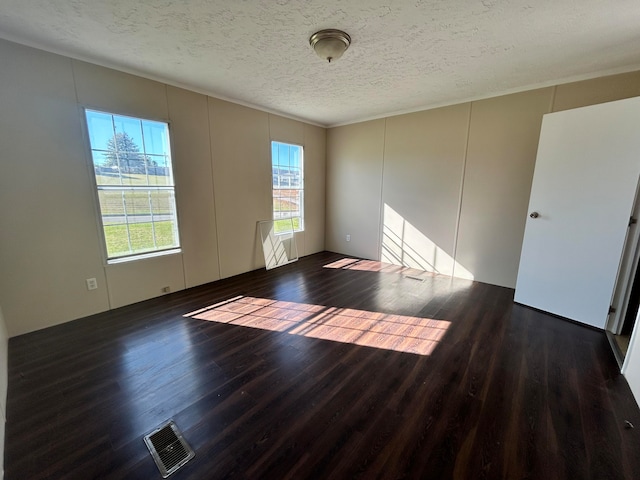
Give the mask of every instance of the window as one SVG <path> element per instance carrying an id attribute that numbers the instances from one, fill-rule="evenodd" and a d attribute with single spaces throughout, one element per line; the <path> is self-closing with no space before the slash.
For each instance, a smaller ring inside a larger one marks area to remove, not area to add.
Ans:
<path id="1" fill-rule="evenodd" d="M 303 147 L 274 141 L 272 145 L 272 184 L 274 233 L 284 233 L 288 231 L 304 231 L 304 192 L 303 169 Z"/>
<path id="2" fill-rule="evenodd" d="M 109 260 L 154 252 L 167 251 L 179 248 L 179 240 L 175 198 L 175 190 L 170 150 L 168 123 L 135 118 L 90 110 L 85 110 L 86 117 L 106 249 Z"/>

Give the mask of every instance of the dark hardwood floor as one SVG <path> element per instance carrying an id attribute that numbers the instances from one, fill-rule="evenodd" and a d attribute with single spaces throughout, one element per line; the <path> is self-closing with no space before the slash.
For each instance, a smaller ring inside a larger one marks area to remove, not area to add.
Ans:
<path id="1" fill-rule="evenodd" d="M 338 262 L 343 256 L 324 252 L 272 271 L 257 271 L 10 339 L 5 463 L 6 479 L 99 478 L 155 479 L 161 477 L 141 437 L 172 417 L 197 455 L 172 479 L 302 479 L 405 478 L 428 479 L 640 479 L 640 411 L 618 369 L 604 334 L 515 304 L 512 289 L 385 267 L 373 262 Z M 625 430 L 625 419 L 637 428 Z"/>

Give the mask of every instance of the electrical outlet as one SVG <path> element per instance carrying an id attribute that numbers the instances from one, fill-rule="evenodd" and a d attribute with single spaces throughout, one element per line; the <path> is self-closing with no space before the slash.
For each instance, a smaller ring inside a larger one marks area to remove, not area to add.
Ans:
<path id="1" fill-rule="evenodd" d="M 170 293 L 170 287 L 168 286 L 166 286 L 162 288 L 162 292 L 165 293 Z"/>
<path id="2" fill-rule="evenodd" d="M 351 241 L 351 236 L 352 235 L 348 234 L 346 236 L 346 241 L 349 242 Z"/>
<path id="3" fill-rule="evenodd" d="M 86 283 L 88 291 L 89 290 L 94 290 L 98 288 L 98 286 L 96 278 L 88 278 L 90 279 L 86 279 Z"/>

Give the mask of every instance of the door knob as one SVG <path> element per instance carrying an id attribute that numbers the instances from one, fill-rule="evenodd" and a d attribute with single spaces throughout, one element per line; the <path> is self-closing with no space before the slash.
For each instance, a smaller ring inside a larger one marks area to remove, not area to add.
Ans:
<path id="1" fill-rule="evenodd" d="M 535 212 L 532 212 L 529 216 L 534 219 L 539 217 L 539 213 L 534 211 Z"/>

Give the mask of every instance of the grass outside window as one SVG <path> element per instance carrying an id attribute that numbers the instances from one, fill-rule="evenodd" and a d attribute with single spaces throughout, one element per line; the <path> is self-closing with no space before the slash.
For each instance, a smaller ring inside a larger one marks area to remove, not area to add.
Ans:
<path id="1" fill-rule="evenodd" d="M 105 240 L 107 244 L 107 250 L 115 255 L 126 255 L 132 253 L 145 253 L 153 251 L 172 248 L 176 242 L 172 222 L 167 221 L 153 223 L 149 222 L 133 224 L 104 225 Z"/>

